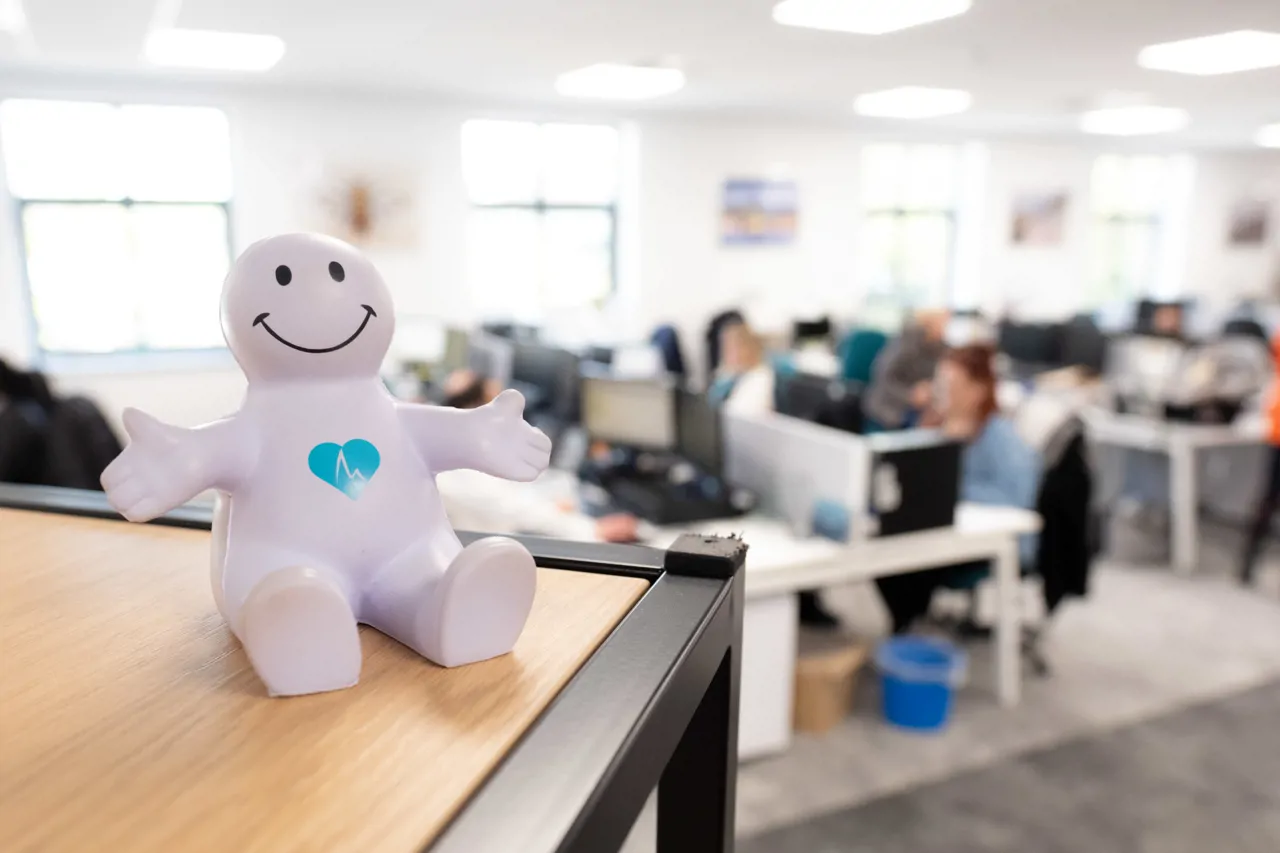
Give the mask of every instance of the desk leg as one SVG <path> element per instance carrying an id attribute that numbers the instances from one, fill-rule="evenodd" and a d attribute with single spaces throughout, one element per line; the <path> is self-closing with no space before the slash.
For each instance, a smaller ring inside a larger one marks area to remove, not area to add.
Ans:
<path id="1" fill-rule="evenodd" d="M 738 768 L 738 725 L 744 580 L 740 571 L 733 589 L 733 638 L 661 777 L 658 789 L 657 853 L 732 853 L 735 842 L 736 785 Z"/>
<path id="2" fill-rule="evenodd" d="M 1174 440 L 1169 447 L 1171 507 L 1170 512 L 1171 538 L 1171 559 L 1174 571 L 1179 574 L 1186 575 L 1194 571 L 1198 560 L 1197 461 L 1195 448 L 1190 442 Z"/>
<path id="3" fill-rule="evenodd" d="M 1000 548 L 995 557 L 995 571 L 997 606 L 995 633 L 995 687 L 998 700 L 1003 706 L 1011 706 L 1020 702 L 1021 674 L 1021 583 L 1019 559 L 1016 539 L 1009 538 Z"/>

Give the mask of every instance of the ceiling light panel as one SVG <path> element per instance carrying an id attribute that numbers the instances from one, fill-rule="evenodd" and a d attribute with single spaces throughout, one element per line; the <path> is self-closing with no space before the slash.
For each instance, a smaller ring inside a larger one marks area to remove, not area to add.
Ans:
<path id="1" fill-rule="evenodd" d="M 973 0 L 784 0 L 773 8 L 773 18 L 777 23 L 790 26 L 869 35 L 880 35 L 960 15 L 969 10 Z"/>
<path id="2" fill-rule="evenodd" d="M 1250 30 L 1249 29 L 1153 45 L 1143 48 L 1138 55 L 1138 64 L 1146 68 L 1202 76 L 1217 75 L 1280 66 L 1280 33 Z"/>
<path id="3" fill-rule="evenodd" d="M 1082 114 L 1080 118 L 1080 129 L 1087 133 L 1117 136 L 1128 136 L 1147 135 L 1171 132 L 1185 128 L 1189 122 L 1189 117 L 1184 109 L 1148 105 L 1141 106 L 1118 107 L 1095 110 Z"/>
<path id="4" fill-rule="evenodd" d="M 266 71 L 278 63 L 285 51 L 285 43 L 278 37 L 270 35 L 165 28 L 152 31 L 146 39 L 144 53 L 149 62 L 158 65 L 178 67 L 234 71 Z"/>
<path id="5" fill-rule="evenodd" d="M 905 119 L 924 119 L 961 113 L 967 110 L 973 101 L 970 93 L 963 90 L 910 86 L 906 86 L 887 90 L 863 94 L 855 98 L 853 105 L 854 111 L 863 116 Z"/>
<path id="6" fill-rule="evenodd" d="M 599 63 L 559 75 L 556 80 L 556 89 L 559 94 L 568 97 L 591 99 L 628 101 L 645 100 L 672 94 L 684 87 L 685 79 L 683 72 L 675 68 L 607 63 Z"/>

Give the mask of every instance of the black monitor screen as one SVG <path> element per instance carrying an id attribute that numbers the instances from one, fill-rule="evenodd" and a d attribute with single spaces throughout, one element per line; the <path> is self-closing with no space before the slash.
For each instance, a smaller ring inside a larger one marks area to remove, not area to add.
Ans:
<path id="1" fill-rule="evenodd" d="M 719 413 L 703 396 L 686 391 L 681 391 L 678 402 L 678 417 L 677 444 L 680 455 L 707 473 L 720 475 L 722 466 L 722 443 Z"/>
<path id="2" fill-rule="evenodd" d="M 580 371 L 578 358 L 574 353 L 560 349 L 536 344 L 516 343 L 513 350 L 511 369 L 511 382 L 513 386 L 536 389 L 536 394 L 530 394 L 530 406 L 534 404 L 535 395 L 541 408 L 567 421 L 576 421 L 578 416 Z"/>

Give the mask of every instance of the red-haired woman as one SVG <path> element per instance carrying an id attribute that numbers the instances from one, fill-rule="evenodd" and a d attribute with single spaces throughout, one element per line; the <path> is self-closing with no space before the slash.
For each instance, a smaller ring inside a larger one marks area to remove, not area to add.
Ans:
<path id="1" fill-rule="evenodd" d="M 996 378 L 993 365 L 994 351 L 990 345 L 972 345 L 946 352 L 939 365 L 935 383 L 934 406 L 939 427 L 949 436 L 964 444 L 961 470 L 960 499 L 965 502 L 1035 508 L 1040 471 L 1039 457 L 1020 437 L 1011 421 L 1000 414 L 996 398 Z M 890 611 L 895 634 L 901 632 L 927 611 L 934 590 L 959 568 L 949 568 L 880 579 L 877 583 Z M 1019 542 L 1021 559 L 1026 566 L 1035 561 L 1036 537 L 1024 535 Z"/>

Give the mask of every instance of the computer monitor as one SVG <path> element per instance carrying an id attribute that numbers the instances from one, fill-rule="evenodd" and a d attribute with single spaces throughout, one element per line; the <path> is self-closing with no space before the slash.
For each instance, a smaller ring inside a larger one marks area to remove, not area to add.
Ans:
<path id="1" fill-rule="evenodd" d="M 648 450 L 671 450 L 677 445 L 676 388 L 665 380 L 628 380 L 589 376 L 582 379 L 582 421 L 589 438 L 614 444 Z"/>
<path id="2" fill-rule="evenodd" d="M 533 343 L 514 343 L 511 370 L 511 385 L 525 392 L 531 408 L 557 417 L 566 422 L 577 422 L 579 410 L 580 358 L 575 354 L 563 349 Z"/>
<path id="3" fill-rule="evenodd" d="M 677 450 L 681 456 L 705 472 L 718 476 L 722 474 L 723 458 L 720 413 L 704 396 L 682 389 L 678 398 Z"/>
<path id="4" fill-rule="evenodd" d="M 862 384 L 855 381 L 834 379 L 811 374 L 797 373 L 779 381 L 777 408 L 779 413 L 849 432 L 862 434 L 864 427 L 861 404 Z"/>
<path id="5" fill-rule="evenodd" d="M 467 366 L 477 373 L 496 380 L 504 386 L 509 383 L 512 375 L 513 345 L 510 341 L 487 334 L 477 333 L 469 337 L 467 353 Z"/>
<path id="6" fill-rule="evenodd" d="M 777 407 L 779 413 L 809 421 L 816 422 L 829 400 L 829 387 L 832 382 L 831 378 L 814 374 L 796 373 L 781 379 L 779 383 Z"/>
<path id="7" fill-rule="evenodd" d="M 445 375 L 454 371 L 467 367 L 469 362 L 469 337 L 467 331 L 462 329 L 450 327 L 444 331 L 444 341 L 441 368 Z"/>

